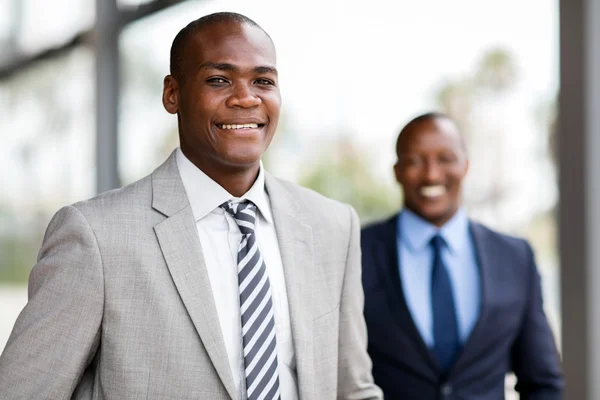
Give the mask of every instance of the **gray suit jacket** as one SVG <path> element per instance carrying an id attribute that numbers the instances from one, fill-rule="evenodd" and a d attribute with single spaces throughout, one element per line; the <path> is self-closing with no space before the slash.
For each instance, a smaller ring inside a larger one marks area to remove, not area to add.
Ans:
<path id="1" fill-rule="evenodd" d="M 28 303 L 19 317 L 0 360 L 0 399 L 235 399 L 235 389 L 194 219 L 173 155 L 149 176 L 128 186 L 61 209 L 49 224 L 37 262 L 30 275 Z M 266 186 L 270 199 L 285 272 L 296 361 L 300 399 L 380 399 L 380 390 L 373 384 L 370 360 L 366 352 L 366 331 L 363 317 L 358 220 L 353 209 L 267 174 Z"/>

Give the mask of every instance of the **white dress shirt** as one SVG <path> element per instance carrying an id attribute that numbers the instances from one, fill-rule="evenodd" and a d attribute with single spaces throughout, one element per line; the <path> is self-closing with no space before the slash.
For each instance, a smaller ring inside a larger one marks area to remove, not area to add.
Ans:
<path id="1" fill-rule="evenodd" d="M 183 153 L 181 149 L 177 149 L 176 160 L 180 175 L 192 208 L 205 261 L 231 369 L 239 399 L 243 400 L 247 399 L 244 370 L 243 350 L 237 271 L 237 254 L 242 235 L 232 216 L 219 206 L 230 199 L 234 201 L 251 200 L 259 211 L 255 231 L 260 251 L 266 264 L 271 290 L 275 323 L 281 400 L 296 400 L 298 396 L 295 357 L 292 340 L 288 301 L 283 267 L 269 200 L 264 184 L 264 169 L 261 163 L 258 177 L 249 191 L 239 198 L 233 196 L 194 165 Z"/>

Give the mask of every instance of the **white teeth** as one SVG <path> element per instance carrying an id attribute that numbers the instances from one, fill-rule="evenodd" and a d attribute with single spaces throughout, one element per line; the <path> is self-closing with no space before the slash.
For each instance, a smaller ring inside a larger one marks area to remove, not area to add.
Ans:
<path id="1" fill-rule="evenodd" d="M 238 124 L 228 125 L 224 124 L 220 125 L 220 128 L 223 129 L 254 129 L 258 128 L 258 124 L 252 123 L 250 124 Z"/>
<path id="2" fill-rule="evenodd" d="M 420 194 L 425 197 L 433 198 L 434 197 L 438 197 L 444 195 L 446 192 L 446 187 L 443 185 L 436 185 L 434 186 L 426 186 L 421 188 L 420 190 Z"/>

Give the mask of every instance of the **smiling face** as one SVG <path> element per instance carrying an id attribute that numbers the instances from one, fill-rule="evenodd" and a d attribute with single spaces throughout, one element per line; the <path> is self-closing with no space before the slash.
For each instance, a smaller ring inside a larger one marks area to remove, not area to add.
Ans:
<path id="1" fill-rule="evenodd" d="M 456 212 L 460 205 L 460 189 L 462 181 L 468 171 L 468 163 L 462 140 L 456 126 L 450 119 L 437 117 L 427 119 L 411 124 L 404 129 L 398 140 L 397 151 L 398 160 L 394 167 L 395 175 L 397 180 L 403 188 L 405 207 L 414 212 L 429 222 L 439 227 L 449 220 Z"/>
<path id="2" fill-rule="evenodd" d="M 178 115 L 178 122 L 181 148 L 186 157 L 207 174 L 217 181 L 222 176 L 241 171 L 258 172 L 260 158 L 269 145 L 275 133 L 279 117 L 281 102 L 277 78 L 275 49 L 271 40 L 262 30 L 246 23 L 227 21 L 206 26 L 192 36 L 185 45 L 181 77 L 167 76 L 164 83 L 163 103 L 168 112 Z"/>

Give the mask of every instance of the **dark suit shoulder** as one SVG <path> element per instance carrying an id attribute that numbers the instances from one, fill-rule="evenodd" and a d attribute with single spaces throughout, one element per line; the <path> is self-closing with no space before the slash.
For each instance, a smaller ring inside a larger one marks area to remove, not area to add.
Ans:
<path id="1" fill-rule="evenodd" d="M 361 229 L 361 239 L 364 241 L 369 241 L 375 238 L 380 235 L 386 235 L 394 232 L 396 229 L 398 214 L 395 214 L 383 220 L 371 222 L 364 225 Z"/>
<path id="2" fill-rule="evenodd" d="M 362 227 L 361 231 L 367 233 L 373 233 L 385 228 L 386 227 L 391 223 L 394 223 L 397 219 L 399 214 L 395 214 L 391 216 L 382 220 L 381 220 L 370 222 L 366 224 Z"/>
<path id="3" fill-rule="evenodd" d="M 500 252 L 506 256 L 511 256 L 520 258 L 531 259 L 533 252 L 531 246 L 526 239 L 496 231 L 478 222 L 470 221 L 471 226 L 471 230 L 476 240 L 478 239 L 491 244 Z"/>

